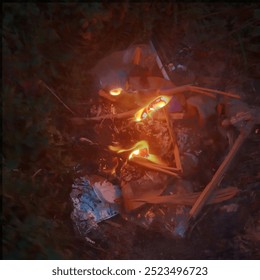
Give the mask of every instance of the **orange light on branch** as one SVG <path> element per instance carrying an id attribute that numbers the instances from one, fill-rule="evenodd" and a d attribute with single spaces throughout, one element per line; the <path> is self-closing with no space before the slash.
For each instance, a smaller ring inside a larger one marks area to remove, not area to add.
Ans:
<path id="1" fill-rule="evenodd" d="M 131 160 L 135 158 L 143 158 L 155 163 L 160 164 L 164 164 L 162 160 L 157 157 L 157 156 L 150 153 L 149 150 L 149 146 L 147 142 L 148 141 L 143 140 L 138 142 L 135 145 L 127 149 L 122 149 L 121 147 L 109 146 L 109 149 L 118 153 L 129 152 L 130 152 L 128 159 Z"/>
<path id="2" fill-rule="evenodd" d="M 109 91 L 110 95 L 115 96 L 117 96 L 121 94 L 123 90 L 122 88 L 114 88 L 116 89 L 112 89 Z"/>
<path id="3" fill-rule="evenodd" d="M 157 111 L 162 108 L 168 104 L 172 97 L 170 96 L 158 96 L 157 98 L 153 100 L 147 105 L 141 109 L 136 112 L 135 117 L 135 121 L 139 122 L 145 119 L 153 114 L 153 112 Z"/>

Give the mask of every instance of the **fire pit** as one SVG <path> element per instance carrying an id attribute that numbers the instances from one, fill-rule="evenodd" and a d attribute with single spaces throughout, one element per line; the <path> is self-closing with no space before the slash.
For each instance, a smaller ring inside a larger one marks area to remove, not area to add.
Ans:
<path id="1" fill-rule="evenodd" d="M 103 156 L 96 174 L 87 174 L 93 178 L 85 177 L 80 179 L 82 183 L 77 182 L 71 195 L 75 207 L 72 218 L 80 234 L 86 237 L 90 231 L 97 228 L 99 223 L 118 214 L 126 220 L 137 224 L 148 229 L 162 232 L 174 236 L 184 237 L 191 224 L 199 215 L 206 204 L 219 203 L 232 198 L 238 193 L 238 189 L 234 187 L 221 188 L 220 184 L 239 149 L 252 130 L 255 124 L 260 122 L 257 110 L 251 108 L 240 100 L 240 96 L 234 93 L 188 85 L 177 87 L 168 79 L 166 71 L 152 44 L 147 56 L 147 50 L 150 46 L 145 46 L 146 52 L 142 53 L 144 46 L 137 46 L 131 59 L 120 65 L 127 73 L 128 77 L 117 83 L 106 78 L 106 84 L 99 92 L 99 98 L 103 100 L 99 107 L 95 104 L 90 108 L 89 115 L 79 119 L 87 124 L 94 123 L 94 129 L 100 137 L 104 128 L 110 136 L 108 141 L 105 137 L 99 147 L 103 152 Z M 148 55 L 157 67 L 156 72 L 162 69 L 161 76 L 149 76 L 143 80 L 142 75 L 137 77 L 133 68 L 138 67 L 142 70 Z M 106 181 L 105 187 L 101 184 L 99 180 Z M 95 181 L 92 175 L 100 175 Z M 125 54 L 130 54 L 128 49 Z M 87 203 L 88 207 L 83 206 Z"/>

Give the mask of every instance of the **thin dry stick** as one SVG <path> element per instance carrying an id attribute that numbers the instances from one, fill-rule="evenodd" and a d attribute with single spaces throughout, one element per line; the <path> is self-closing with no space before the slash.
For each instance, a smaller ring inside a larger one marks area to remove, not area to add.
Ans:
<path id="1" fill-rule="evenodd" d="M 49 87 L 46 83 L 41 80 L 40 79 L 40 84 L 41 84 L 53 94 L 66 109 L 70 111 L 73 115 L 77 115 L 74 111 L 67 106 L 62 100 L 54 91 L 54 90 Z"/>
<path id="2" fill-rule="evenodd" d="M 105 119 L 113 119 L 111 118 L 117 119 L 121 119 L 129 117 L 130 118 L 131 116 L 131 119 L 134 115 L 138 110 L 139 109 L 134 109 L 136 110 L 133 110 L 121 113 L 113 114 L 101 115 L 101 116 L 85 118 L 83 117 L 75 117 L 71 118 L 71 121 L 76 123 L 77 124 L 84 124 L 85 121 L 99 121 Z M 170 116 L 172 119 L 176 119 L 178 120 L 183 118 L 183 113 L 171 113 Z M 165 119 L 165 118 L 164 114 L 163 117 L 161 115 L 160 117 L 156 116 L 160 119 Z M 130 123 L 129 125 L 131 125 Z"/>
<path id="3" fill-rule="evenodd" d="M 174 151 L 174 153 L 176 164 L 177 169 L 181 171 L 182 173 L 182 166 L 180 158 L 179 150 L 176 142 L 176 138 L 173 130 L 172 123 L 170 119 L 169 114 L 166 108 L 164 106 L 164 111 L 168 128 L 169 133 L 173 147 Z"/>
<path id="4" fill-rule="evenodd" d="M 32 178 L 36 177 L 42 170 L 43 169 L 39 169 L 30 177 Z"/>
<path id="5" fill-rule="evenodd" d="M 164 173 L 168 175 L 174 176 L 175 177 L 180 178 L 180 176 L 176 173 L 175 173 L 163 168 L 164 167 L 157 166 L 153 164 L 151 164 L 148 162 L 141 161 L 137 159 L 133 159 L 132 161 L 131 159 L 131 162 L 139 165 L 150 169 L 153 170 Z"/>
<path id="6" fill-rule="evenodd" d="M 160 168 L 162 168 L 166 170 L 176 172 L 180 171 L 180 169 L 172 167 L 171 167 L 164 165 L 160 165 Z M 150 163 L 153 165 L 158 166 L 158 164 Z"/>
<path id="7" fill-rule="evenodd" d="M 160 94 L 165 95 L 173 95 L 181 93 L 183 93 L 186 91 L 192 91 L 203 94 L 207 94 L 207 95 L 213 97 L 213 96 L 214 95 L 210 94 L 211 92 L 214 93 L 238 99 L 242 99 L 237 95 L 232 93 L 228 93 L 223 91 L 216 90 L 205 88 L 189 85 L 184 85 L 186 86 L 175 87 L 177 88 L 172 88 L 164 90 L 160 90 Z M 210 93 L 208 94 L 206 93 Z"/>
<path id="8" fill-rule="evenodd" d="M 162 169 L 163 169 L 174 172 L 179 172 L 180 170 L 180 169 L 172 167 L 166 166 L 167 165 L 157 164 L 149 161 L 149 165 L 161 168 Z"/>
<path id="9" fill-rule="evenodd" d="M 212 93 L 200 90 L 193 88 L 192 87 L 192 92 L 198 93 L 209 96 L 210 97 L 216 99 L 216 95 Z"/>
<path id="10" fill-rule="evenodd" d="M 204 91 L 205 92 L 212 92 L 218 94 L 223 95 L 237 99 L 241 99 L 241 97 L 240 96 L 235 94 L 222 91 L 212 89 L 204 88 L 200 87 L 192 86 L 192 89 L 196 89 L 202 92 Z"/>
<path id="11" fill-rule="evenodd" d="M 135 114 L 137 110 L 135 110 L 137 109 L 121 113 L 115 114 L 111 114 L 103 115 L 95 117 L 83 118 L 73 118 L 72 121 L 73 119 L 76 120 L 93 121 L 97 121 L 105 119 L 113 118 L 115 119 L 119 119 L 124 118 L 131 117 Z"/>

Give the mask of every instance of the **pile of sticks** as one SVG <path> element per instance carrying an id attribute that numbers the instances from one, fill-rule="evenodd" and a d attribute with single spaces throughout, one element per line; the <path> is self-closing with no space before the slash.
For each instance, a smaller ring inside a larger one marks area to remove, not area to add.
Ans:
<path id="1" fill-rule="evenodd" d="M 192 206 L 189 215 L 189 221 L 197 218 L 203 207 L 209 203 L 217 203 L 232 197 L 239 191 L 235 188 L 227 188 L 224 190 L 219 190 L 217 189 L 226 173 L 230 167 L 240 148 L 250 134 L 255 124 L 260 124 L 260 109 L 251 109 L 249 113 L 242 114 L 238 117 L 234 117 L 226 122 L 228 125 L 232 125 L 242 120 L 243 124 L 240 128 L 240 133 L 234 144 L 224 160 L 215 173 L 212 179 L 201 193 L 197 193 L 185 195 L 147 197 L 144 199 L 136 199 L 135 202 L 144 201 L 148 203 L 167 203 L 188 205 Z M 165 165 L 153 163 L 145 159 L 137 158 L 132 159 L 132 162 L 146 168 L 167 174 L 179 179 L 182 172 L 182 167 L 178 148 L 172 126 L 171 120 L 174 116 L 170 116 L 164 107 L 164 113 L 173 147 L 175 159 L 176 167 L 169 167 Z M 230 98 L 241 99 L 238 95 L 231 93 L 189 85 L 173 88 L 156 92 L 161 95 L 173 95 L 188 92 L 192 92 L 202 94 L 214 98 L 218 95 L 222 95 Z M 137 110 L 137 109 L 117 114 L 110 114 L 101 116 L 86 118 L 78 117 L 76 113 L 64 103 L 54 91 L 41 80 L 40 84 L 50 91 L 63 105 L 70 113 L 74 115 L 74 120 L 78 122 L 81 121 L 86 122 L 93 121 L 101 121 L 108 118 L 117 119 L 128 118 L 133 117 Z M 101 96 L 106 98 L 116 103 L 116 98 L 101 92 Z"/>

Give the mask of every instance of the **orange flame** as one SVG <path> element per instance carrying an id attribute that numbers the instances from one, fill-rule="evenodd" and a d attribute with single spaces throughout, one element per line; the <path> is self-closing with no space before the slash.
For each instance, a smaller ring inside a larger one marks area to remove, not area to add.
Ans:
<path id="1" fill-rule="evenodd" d="M 128 157 L 129 161 L 130 160 L 134 158 L 144 158 L 152 162 L 160 164 L 164 164 L 164 163 L 160 158 L 153 154 L 150 154 L 149 151 L 149 146 L 147 142 L 148 141 L 143 140 L 138 142 L 135 145 L 127 149 L 122 149 L 121 147 L 109 146 L 109 149 L 118 153 L 129 152 L 131 152 Z"/>
<path id="2" fill-rule="evenodd" d="M 147 117 L 152 115 L 152 113 L 160 109 L 168 104 L 172 97 L 170 96 L 158 96 L 157 98 L 153 100 L 148 104 L 144 107 L 136 112 L 135 115 L 135 121 L 139 122 L 147 118 Z"/>
<path id="3" fill-rule="evenodd" d="M 123 90 L 122 88 L 114 88 L 116 89 L 112 89 L 109 91 L 112 96 L 117 96 L 121 94 Z"/>

